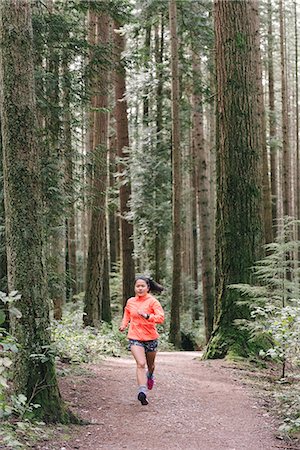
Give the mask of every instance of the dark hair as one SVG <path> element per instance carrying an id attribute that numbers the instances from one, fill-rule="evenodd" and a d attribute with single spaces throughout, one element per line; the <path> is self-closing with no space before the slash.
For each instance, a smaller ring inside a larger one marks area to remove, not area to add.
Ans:
<path id="1" fill-rule="evenodd" d="M 135 279 L 135 283 L 138 281 L 136 280 L 141 280 L 145 281 L 148 287 L 149 291 L 159 292 L 159 293 L 163 291 L 164 289 L 165 288 L 149 277 L 147 277 L 143 275 L 139 276 L 138 275 Z"/>

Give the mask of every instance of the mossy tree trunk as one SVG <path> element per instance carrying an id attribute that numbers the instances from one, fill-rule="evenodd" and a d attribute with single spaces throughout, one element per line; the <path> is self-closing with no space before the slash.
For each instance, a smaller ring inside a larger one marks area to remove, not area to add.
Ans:
<path id="1" fill-rule="evenodd" d="M 295 104 L 296 104 L 295 108 L 296 122 L 295 128 L 296 140 L 296 195 L 296 203 L 297 219 L 300 220 L 300 138 L 299 131 L 300 133 L 299 118 L 299 68 L 298 45 L 298 22 L 297 7 L 297 3 L 298 2 L 294 1 L 294 18 L 295 40 Z M 300 241 L 300 226 L 298 223 L 298 229 L 296 238 Z M 300 254 L 300 250 L 299 249 L 298 261 Z"/>
<path id="2" fill-rule="evenodd" d="M 280 205 L 282 205 L 281 190 L 279 184 L 279 150 L 277 140 L 277 127 L 276 120 L 275 97 L 274 74 L 274 66 L 273 51 L 274 47 L 273 20 L 272 0 L 268 0 L 268 35 L 267 39 L 268 47 L 268 57 L 267 61 L 268 75 L 268 91 L 269 127 L 270 154 L 271 172 L 271 184 L 272 206 L 272 216 L 273 224 L 276 224 L 276 219 L 282 217 L 282 212 L 280 212 Z"/>
<path id="3" fill-rule="evenodd" d="M 51 353 L 49 310 L 43 250 L 42 205 L 40 169 L 40 153 L 36 137 L 36 112 L 33 61 L 30 1 L 7 0 L 0 2 L 1 63 L 0 67 L 1 85 L 1 112 L 3 147 L 4 188 L 5 196 L 6 232 L 8 267 L 8 291 L 17 290 L 22 296 L 16 305 L 23 317 L 12 322 L 12 330 L 20 346 L 19 351 L 16 356 L 14 370 L 14 387 L 16 392 L 26 395 L 28 401 L 40 404 L 38 414 L 43 420 L 67 422 L 68 418 L 60 396 L 55 372 L 54 359 Z"/>
<path id="4" fill-rule="evenodd" d="M 4 197 L 3 174 L 2 160 L 3 162 L 2 151 L 2 141 L 0 135 L 0 291 L 7 292 L 7 257 L 6 253 L 5 232 L 5 220 Z M 6 305 L 0 301 L 0 315 L 2 310 L 5 315 L 5 319 L 1 326 L 8 330 L 9 328 L 9 320 L 8 311 Z"/>
<path id="5" fill-rule="evenodd" d="M 118 261 L 118 248 L 119 240 L 118 217 L 116 212 L 117 208 L 116 203 L 116 194 L 114 193 L 116 189 L 116 182 L 114 174 L 115 174 L 117 170 L 116 155 L 116 150 L 117 144 L 116 137 L 114 131 L 109 137 L 109 195 L 108 200 L 109 212 L 108 210 L 109 218 L 109 243 L 110 259 L 109 257 L 110 265 L 110 271 L 115 272 L 117 268 L 116 265 Z M 112 115 L 110 115 L 110 129 L 113 129 L 114 125 L 112 118 Z"/>
<path id="6" fill-rule="evenodd" d="M 224 357 L 228 352 L 246 356 L 250 349 L 248 333 L 238 328 L 234 323 L 235 319 L 249 318 L 248 308 L 237 304 L 239 295 L 227 286 L 233 283 L 249 283 L 251 279 L 251 267 L 262 255 L 263 234 L 262 170 L 263 120 L 259 96 L 261 92 L 258 79 L 260 54 L 257 37 L 258 33 L 257 3 L 251 0 L 227 1 L 215 1 L 216 74 L 217 78 L 217 201 L 216 286 L 217 290 L 216 301 L 217 322 L 206 352 L 206 358 Z"/>
<path id="7" fill-rule="evenodd" d="M 103 316 L 102 306 L 104 301 L 108 302 L 107 306 L 109 310 L 109 298 L 103 299 L 104 292 L 109 297 L 108 282 L 108 256 L 106 229 L 107 231 L 106 216 L 106 194 L 108 178 L 107 163 L 108 135 L 108 93 L 107 89 L 108 83 L 108 73 L 107 68 L 97 68 L 97 75 L 95 78 L 95 103 L 96 109 L 94 119 L 94 132 L 93 185 L 92 183 L 93 191 L 91 217 L 91 223 L 89 233 L 89 237 L 88 254 L 86 276 L 86 288 L 84 302 L 84 316 L 83 320 L 85 325 L 94 326 L 99 326 Z M 103 13 L 97 17 L 96 24 L 96 41 L 98 45 L 107 46 L 109 41 L 109 18 L 107 14 Z"/>
<path id="8" fill-rule="evenodd" d="M 194 194 L 192 197 L 192 243 L 193 249 L 192 253 L 193 259 L 192 266 L 193 264 L 193 272 L 192 277 L 194 285 L 194 295 L 192 301 L 192 314 L 193 322 L 200 320 L 200 313 L 199 290 L 199 283 L 201 278 L 198 274 L 198 259 L 199 261 L 198 252 L 198 234 L 197 227 L 198 229 L 197 210 L 197 194 L 196 196 L 197 188 L 197 178 L 196 161 L 195 146 L 193 142 L 192 145 L 193 149 L 192 154 L 192 175 L 191 190 Z"/>
<path id="9" fill-rule="evenodd" d="M 49 293 L 50 297 L 53 302 L 54 312 L 54 317 L 59 321 L 62 317 L 62 306 L 66 297 L 65 249 L 65 211 L 64 206 L 65 196 L 63 178 L 63 165 L 64 163 L 60 146 L 62 124 L 61 119 L 60 96 L 60 73 L 61 53 L 58 47 L 59 38 L 54 24 L 56 19 L 55 0 L 47 0 L 46 3 L 48 14 L 49 28 L 46 37 L 46 46 L 47 50 L 46 63 L 45 92 L 47 104 L 47 108 L 44 108 L 45 119 L 43 160 L 42 163 L 44 203 L 44 215 L 46 222 L 46 233 L 48 247 L 46 257 Z"/>
<path id="10" fill-rule="evenodd" d="M 3 158 L 2 149 L 2 140 L 0 135 L 0 291 L 7 292 L 7 265 L 6 261 L 7 259 L 6 255 L 5 234 L 5 219 L 4 198 L 3 174 L 3 167 L 2 162 Z"/>
<path id="11" fill-rule="evenodd" d="M 92 157 L 94 150 L 94 137 L 95 115 L 95 80 L 95 76 L 91 76 L 87 80 L 87 87 L 90 97 L 90 101 L 86 113 L 86 129 L 85 142 L 86 162 L 83 158 L 83 166 L 85 167 L 84 180 L 86 184 L 84 220 L 84 228 L 85 232 L 83 274 L 84 282 L 84 290 L 86 289 L 88 242 L 91 223 L 91 201 L 93 189 L 92 184 L 92 174 L 93 170 Z M 96 13 L 93 9 L 91 3 L 87 15 L 87 36 L 88 50 L 87 63 L 92 67 L 95 55 L 96 35 Z"/>
<path id="12" fill-rule="evenodd" d="M 292 195 L 292 161 L 290 139 L 290 126 L 288 98 L 288 86 L 286 62 L 286 44 L 285 21 L 284 1 L 279 0 L 279 14 L 280 36 L 280 52 L 281 74 L 281 97 L 282 105 L 281 109 L 282 125 L 282 156 L 283 198 L 283 215 L 293 217 L 295 213 Z"/>
<path id="13" fill-rule="evenodd" d="M 68 267 L 69 285 L 70 289 L 68 296 L 70 299 L 77 294 L 77 272 L 76 249 L 75 207 L 74 176 L 74 154 L 72 142 L 72 127 L 71 104 L 71 78 L 69 65 L 70 63 L 66 50 L 63 55 L 62 65 L 63 79 L 63 101 L 64 115 L 63 120 L 64 142 L 65 179 L 68 198 L 68 211 L 66 223 L 67 229 Z"/>
<path id="14" fill-rule="evenodd" d="M 129 202 L 131 194 L 131 190 L 130 177 L 126 178 L 121 176 L 119 192 L 120 204 L 121 240 L 121 255 L 122 277 L 122 287 L 123 305 L 125 305 L 127 299 L 133 295 L 133 289 L 135 273 L 135 268 L 133 256 L 134 249 L 133 236 L 133 227 L 132 223 L 128 221 L 127 215 L 129 211 Z M 120 173 L 124 173 L 125 166 L 122 162 L 122 158 L 125 158 L 127 154 L 126 152 L 129 145 L 128 118 L 127 114 L 126 87 L 125 70 L 122 61 L 122 53 L 125 49 L 125 40 L 123 35 L 118 32 L 114 34 L 115 50 L 118 65 L 115 76 L 115 113 L 117 137 L 117 154 L 121 161 L 118 168 Z M 116 22 L 115 27 L 118 31 L 120 24 Z"/>
<path id="15" fill-rule="evenodd" d="M 171 303 L 171 314 L 169 338 L 170 342 L 173 343 L 176 348 L 180 348 L 181 343 L 180 324 L 180 310 L 182 291 L 182 281 L 181 274 L 182 270 L 181 255 L 181 198 L 182 190 L 181 167 L 180 125 L 179 108 L 180 97 L 179 80 L 179 63 L 178 46 L 177 23 L 177 13 L 176 0 L 169 0 L 170 40 L 171 38 L 171 67 L 172 85 L 171 89 L 172 95 L 172 187 L 173 191 L 172 200 L 172 206 L 173 210 L 172 214 L 173 228 L 172 244 L 173 248 L 172 290 Z"/>
<path id="16" fill-rule="evenodd" d="M 101 318 L 104 322 L 111 323 L 112 317 L 111 305 L 110 296 L 109 272 L 109 258 L 108 249 L 107 234 L 105 234 L 105 241 L 104 246 L 105 244 L 104 261 L 103 278 L 102 299 L 102 303 Z"/>
<path id="17" fill-rule="evenodd" d="M 161 12 L 160 19 L 160 23 L 155 28 L 155 58 L 157 82 L 156 95 L 156 131 L 157 135 L 156 152 L 157 155 L 162 155 L 164 145 L 163 138 L 163 100 L 164 96 L 163 92 L 164 86 L 163 64 L 164 58 L 164 41 L 165 35 L 164 28 L 164 14 Z M 154 279 L 159 282 L 166 276 L 166 252 L 167 240 L 164 232 L 159 226 L 156 232 L 154 246 Z M 154 183 L 156 187 L 156 203 L 159 207 L 160 201 L 160 193 L 161 191 L 159 178 L 158 176 Z"/>
<path id="18" fill-rule="evenodd" d="M 193 140 L 196 170 L 196 183 L 197 201 L 199 222 L 202 284 L 202 291 L 206 344 L 209 340 L 213 331 L 214 313 L 215 285 L 214 274 L 214 252 L 212 230 L 212 208 L 210 186 L 210 164 L 208 148 L 205 146 L 204 139 L 203 116 L 203 104 L 201 80 L 201 67 L 200 50 L 196 47 L 193 51 Z"/>

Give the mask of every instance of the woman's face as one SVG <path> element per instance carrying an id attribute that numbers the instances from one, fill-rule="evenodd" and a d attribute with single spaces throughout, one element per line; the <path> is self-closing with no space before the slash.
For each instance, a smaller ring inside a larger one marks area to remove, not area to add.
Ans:
<path id="1" fill-rule="evenodd" d="M 146 282 L 146 281 L 139 279 L 135 282 L 135 294 L 138 296 L 143 296 L 147 294 L 148 290 L 148 286 Z"/>

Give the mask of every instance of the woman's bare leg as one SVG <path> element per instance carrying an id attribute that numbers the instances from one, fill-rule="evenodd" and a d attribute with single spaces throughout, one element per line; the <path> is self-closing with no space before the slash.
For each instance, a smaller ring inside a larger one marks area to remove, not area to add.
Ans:
<path id="1" fill-rule="evenodd" d="M 138 399 L 142 405 L 148 405 L 148 402 L 146 394 L 147 388 L 147 378 L 145 369 L 146 365 L 146 359 L 144 347 L 137 345 L 131 345 L 131 351 L 135 359 L 136 363 L 136 371 L 138 387 Z"/>
<path id="2" fill-rule="evenodd" d="M 148 370 L 149 375 L 151 376 L 153 374 L 155 367 L 155 363 L 156 353 L 158 352 L 154 351 L 152 352 L 146 352 L 146 358 Z"/>
<path id="3" fill-rule="evenodd" d="M 146 359 L 145 352 L 144 348 L 138 345 L 131 345 L 131 352 L 136 362 L 136 370 L 137 382 L 138 386 L 146 386 L 147 380 L 145 369 L 146 367 Z"/>

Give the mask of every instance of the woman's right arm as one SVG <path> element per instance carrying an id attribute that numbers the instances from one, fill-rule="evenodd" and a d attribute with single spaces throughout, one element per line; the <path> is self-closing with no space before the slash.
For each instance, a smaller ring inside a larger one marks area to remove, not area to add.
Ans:
<path id="1" fill-rule="evenodd" d="M 126 329 L 130 319 L 130 313 L 127 306 L 126 305 L 124 312 L 123 318 L 121 324 L 119 328 L 119 331 L 123 332 Z"/>

